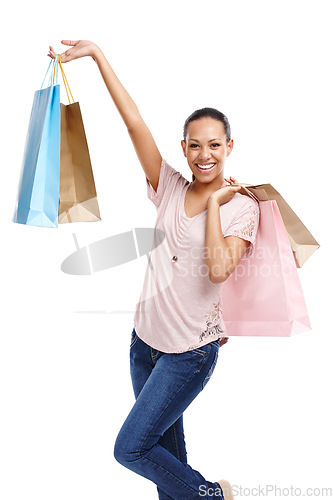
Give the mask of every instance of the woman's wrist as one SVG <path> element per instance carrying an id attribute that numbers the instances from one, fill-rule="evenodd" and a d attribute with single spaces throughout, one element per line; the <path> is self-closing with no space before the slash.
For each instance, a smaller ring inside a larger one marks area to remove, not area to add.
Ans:
<path id="1" fill-rule="evenodd" d="M 102 50 L 96 45 L 94 43 L 94 47 L 93 45 L 91 56 L 97 64 L 103 54 Z"/>
<path id="2" fill-rule="evenodd" d="M 215 197 L 213 193 L 209 198 L 207 204 L 207 210 L 209 210 L 213 207 L 214 210 L 214 207 L 219 207 L 220 205 L 216 196 Z"/>

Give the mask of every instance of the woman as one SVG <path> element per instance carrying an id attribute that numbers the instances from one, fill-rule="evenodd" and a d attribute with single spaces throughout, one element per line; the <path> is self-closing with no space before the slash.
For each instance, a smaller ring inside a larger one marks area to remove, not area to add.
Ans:
<path id="1" fill-rule="evenodd" d="M 220 300 L 220 285 L 233 272 L 241 258 L 247 258 L 252 254 L 259 218 L 258 204 L 250 198 L 239 193 L 240 188 L 234 178 L 224 179 L 224 164 L 233 147 L 228 119 L 222 113 L 212 108 L 205 108 L 196 111 L 185 121 L 182 149 L 192 173 L 191 183 L 167 163 L 160 153 L 135 104 L 116 76 L 100 48 L 90 41 L 77 41 L 63 40 L 62 44 L 72 47 L 61 54 L 61 62 L 65 63 L 80 57 L 91 56 L 97 64 L 113 100 L 126 125 L 138 157 L 146 176 L 148 197 L 156 206 L 157 214 L 154 247 L 146 272 L 142 293 L 136 309 L 130 347 L 130 369 L 136 401 L 118 434 L 114 450 L 115 458 L 127 468 L 153 481 L 157 486 L 159 499 L 187 500 L 215 498 L 233 499 L 230 482 L 223 480 L 213 482 L 207 480 L 187 463 L 183 426 L 183 412 L 206 385 L 216 365 L 220 346 L 228 340 L 222 316 L 222 306 Z M 50 45 L 49 57 L 55 58 L 56 54 Z"/>

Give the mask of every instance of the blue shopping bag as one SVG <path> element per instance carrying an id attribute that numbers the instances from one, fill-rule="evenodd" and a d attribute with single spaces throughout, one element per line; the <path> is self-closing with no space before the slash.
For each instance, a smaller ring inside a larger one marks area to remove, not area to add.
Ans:
<path id="1" fill-rule="evenodd" d="M 35 92 L 26 141 L 16 206 L 12 222 L 43 227 L 58 227 L 59 192 L 60 172 L 60 86 L 58 82 L 58 71 L 54 70 L 58 68 L 58 54 L 55 60 L 51 60 L 42 84 L 40 90 Z M 50 69 L 52 69 L 49 80 L 48 87 L 41 89 Z"/>

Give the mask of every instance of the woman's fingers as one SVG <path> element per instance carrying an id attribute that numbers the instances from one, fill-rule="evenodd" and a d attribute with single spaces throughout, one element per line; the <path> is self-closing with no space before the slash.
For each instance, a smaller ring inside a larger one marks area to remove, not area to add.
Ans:
<path id="1" fill-rule="evenodd" d="M 226 181 L 227 179 L 227 181 L 232 183 L 234 182 L 238 182 L 237 179 L 233 178 L 235 177 L 230 176 L 229 178 L 225 178 Z"/>
<path id="2" fill-rule="evenodd" d="M 62 63 L 67 62 L 70 60 L 70 55 L 69 51 L 65 51 L 64 53 L 60 54 L 60 60 Z M 52 58 L 55 59 L 57 55 L 52 46 L 49 46 L 49 52 L 47 55 Z"/>
<path id="3" fill-rule="evenodd" d="M 233 178 L 235 177 L 230 177 L 228 181 L 231 185 L 238 184 L 239 184 L 237 180 L 238 179 Z"/>
<path id="4" fill-rule="evenodd" d="M 63 40 L 60 42 L 66 45 L 74 46 L 79 42 L 77 41 L 67 40 Z"/>
<path id="5" fill-rule="evenodd" d="M 48 55 L 52 58 L 55 59 L 56 55 L 56 54 L 52 46 L 49 46 L 49 51 Z"/>

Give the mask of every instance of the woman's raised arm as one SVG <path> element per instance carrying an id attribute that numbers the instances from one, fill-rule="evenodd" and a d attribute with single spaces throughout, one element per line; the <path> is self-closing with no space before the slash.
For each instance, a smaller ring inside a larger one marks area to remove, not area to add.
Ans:
<path id="1" fill-rule="evenodd" d="M 157 188 L 162 158 L 151 133 L 141 116 L 135 103 L 121 83 L 107 60 L 101 49 L 91 41 L 85 40 L 74 41 L 70 40 L 62 40 L 61 43 L 72 47 L 61 54 L 60 62 L 65 63 L 78 58 L 86 56 L 91 56 L 97 64 L 109 92 L 126 126 L 139 160 L 146 175 L 155 191 Z M 49 57 L 56 58 L 56 53 L 50 45 Z"/>

